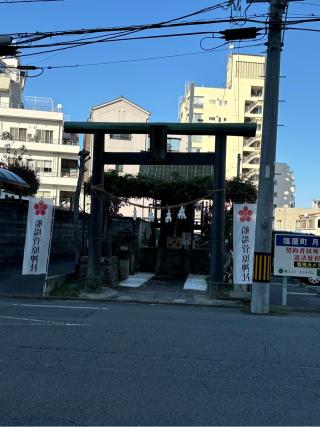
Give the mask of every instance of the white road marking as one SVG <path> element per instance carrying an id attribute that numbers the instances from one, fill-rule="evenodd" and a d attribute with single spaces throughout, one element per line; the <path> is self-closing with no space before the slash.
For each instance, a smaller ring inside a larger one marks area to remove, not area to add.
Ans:
<path id="1" fill-rule="evenodd" d="M 284 283 L 271 283 L 270 281 L 270 285 L 279 286 L 281 286 L 282 288 L 283 284 Z M 293 286 L 298 287 L 299 285 L 291 283 L 288 283 L 287 286 L 290 287 L 288 286 Z"/>
<path id="2" fill-rule="evenodd" d="M 288 295 L 298 295 L 313 296 L 318 296 L 318 294 L 316 293 L 311 293 L 307 292 L 303 293 L 295 292 L 288 292 Z"/>
<path id="3" fill-rule="evenodd" d="M 91 326 L 90 324 L 84 323 L 75 323 L 63 322 L 59 322 L 48 320 L 37 319 L 27 318 L 16 317 L 10 316 L 0 316 L 0 318 L 6 319 L 15 320 L 27 321 L 44 323 L 56 325 L 71 326 Z"/>
<path id="4" fill-rule="evenodd" d="M 13 306 L 29 307 L 33 307 L 55 308 L 74 309 L 78 309 L 97 310 L 108 310 L 108 308 L 104 307 L 99 307 L 79 306 L 70 306 L 56 305 L 52 305 L 46 304 L 48 305 L 42 304 L 13 304 Z"/>

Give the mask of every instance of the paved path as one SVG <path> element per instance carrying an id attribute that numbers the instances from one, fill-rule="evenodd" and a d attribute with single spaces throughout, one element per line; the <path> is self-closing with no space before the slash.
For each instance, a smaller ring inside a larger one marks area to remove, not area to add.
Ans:
<path id="1" fill-rule="evenodd" d="M 1 425 L 18 425 L 319 425 L 320 339 L 319 317 L 302 315 L 278 316 L 254 316 L 235 310 L 187 307 L 89 303 L 59 301 L 49 302 L 0 300 L 0 325 Z"/>

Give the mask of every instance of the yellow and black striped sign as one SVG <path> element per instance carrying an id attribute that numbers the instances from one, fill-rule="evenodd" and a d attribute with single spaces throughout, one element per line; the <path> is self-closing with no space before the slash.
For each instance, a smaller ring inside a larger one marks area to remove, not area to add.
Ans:
<path id="1" fill-rule="evenodd" d="M 271 267 L 271 254 L 265 253 L 255 253 L 254 256 L 253 282 L 268 282 L 270 281 Z"/>

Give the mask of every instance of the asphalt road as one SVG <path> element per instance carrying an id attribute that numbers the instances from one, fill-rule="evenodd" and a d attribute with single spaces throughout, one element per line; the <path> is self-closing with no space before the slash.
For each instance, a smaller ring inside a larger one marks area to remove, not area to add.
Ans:
<path id="1" fill-rule="evenodd" d="M 71 302 L 62 301 L 0 300 L 1 362 L 0 425 L 319 425 L 320 419 L 320 324 L 318 315 L 255 316 L 235 310 L 173 306 Z"/>

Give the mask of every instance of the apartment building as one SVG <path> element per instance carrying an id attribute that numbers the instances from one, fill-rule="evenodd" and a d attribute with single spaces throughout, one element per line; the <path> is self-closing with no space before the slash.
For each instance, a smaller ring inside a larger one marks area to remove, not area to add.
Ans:
<path id="1" fill-rule="evenodd" d="M 286 163 L 276 163 L 275 166 L 274 189 L 274 208 L 295 208 L 295 180 L 294 173 Z"/>
<path id="2" fill-rule="evenodd" d="M 25 146 L 26 150 L 24 161 L 37 172 L 40 182 L 40 187 L 36 197 L 52 198 L 57 206 L 69 206 L 71 199 L 74 195 L 77 182 L 77 170 L 79 147 L 78 135 L 63 133 L 64 116 L 61 105 L 55 105 L 51 98 L 27 97 L 22 96 L 27 76 L 16 68 L 7 69 L 8 64 L 12 67 L 18 66 L 18 60 L 1 58 L 0 63 L 0 160 L 5 155 L 8 143 L 13 150 L 19 150 L 20 146 Z"/>
<path id="3" fill-rule="evenodd" d="M 265 56 L 251 55 L 230 54 L 228 60 L 225 87 L 211 87 L 199 86 L 192 82 L 186 84 L 184 96 L 180 99 L 179 108 L 179 121 L 186 123 L 202 122 L 209 123 L 236 123 L 253 122 L 257 123 L 257 133 L 255 137 L 248 138 L 240 137 L 228 137 L 227 144 L 227 152 L 226 175 L 228 179 L 239 175 L 245 178 L 250 178 L 254 183 L 258 182 L 261 141 L 264 78 L 265 70 Z M 195 152 L 210 152 L 215 151 L 215 136 L 189 136 L 188 141 L 188 150 Z"/>

